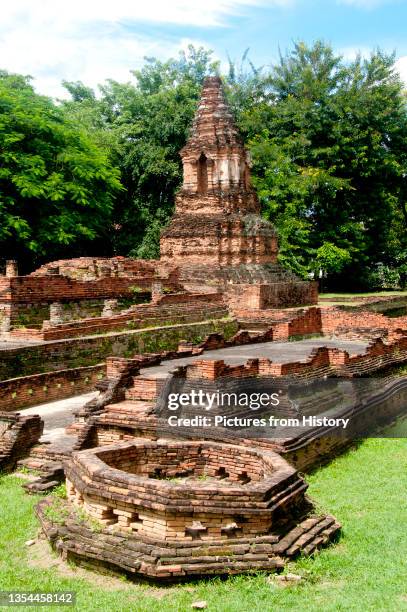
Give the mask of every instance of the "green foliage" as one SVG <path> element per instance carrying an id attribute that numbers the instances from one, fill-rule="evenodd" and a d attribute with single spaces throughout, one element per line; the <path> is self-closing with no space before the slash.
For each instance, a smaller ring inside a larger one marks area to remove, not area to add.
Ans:
<path id="1" fill-rule="evenodd" d="M 302 275 L 315 271 L 316 258 L 327 257 L 326 244 L 330 245 L 330 275 L 340 287 L 342 276 L 345 286 L 360 285 L 370 266 L 381 261 L 395 267 L 397 258 L 406 247 L 406 168 L 407 113 L 400 80 L 393 72 L 394 57 L 375 51 L 367 61 L 359 57 L 349 66 L 321 41 L 310 47 L 300 42 L 264 78 L 265 99 L 241 115 L 239 123 L 249 138 L 254 161 L 253 179 L 263 204 L 264 214 L 276 224 L 280 234 L 281 260 Z M 332 259 L 333 247 L 340 249 Z"/>
<path id="2" fill-rule="evenodd" d="M 326 273 L 331 273 L 329 272 L 337 273 L 341 272 L 344 267 L 351 262 L 351 256 L 347 250 L 340 248 L 329 242 L 324 242 L 322 246 L 317 249 L 316 257 L 316 261 L 321 270 Z"/>
<path id="3" fill-rule="evenodd" d="M 50 503 L 45 507 L 44 514 L 47 519 L 52 522 L 59 525 L 63 525 L 68 517 L 69 515 L 69 510 L 65 505 L 61 496 L 51 496 L 50 499 Z"/>
<path id="4" fill-rule="evenodd" d="M 108 235 L 108 225 L 114 194 L 121 189 L 118 172 L 109 163 L 106 156 L 78 126 L 71 123 L 51 100 L 35 93 L 27 78 L 0 72 L 0 239 L 1 251 L 5 256 L 34 259 L 43 256 L 50 258 L 86 248 L 97 238 L 101 239 Z"/>
<path id="5" fill-rule="evenodd" d="M 368 276 L 368 285 L 377 289 L 399 289 L 401 282 L 401 275 L 398 269 L 387 266 L 381 263 L 379 263 L 374 270 L 371 271 Z"/>
<path id="6" fill-rule="evenodd" d="M 167 223 L 169 218 L 163 210 L 159 209 L 156 214 L 156 216 L 151 217 L 149 221 L 142 215 L 141 217 L 145 223 L 145 231 L 140 244 L 129 252 L 130 257 L 145 259 L 158 259 L 160 255 L 160 250 L 159 246 L 160 242 L 160 233 Z"/>
<path id="7" fill-rule="evenodd" d="M 53 495 L 61 499 L 67 499 L 67 492 L 66 483 L 64 482 L 57 486 L 53 489 Z"/>
<path id="8" fill-rule="evenodd" d="M 203 80 L 206 75 L 216 73 L 218 66 L 216 62 L 212 62 L 210 52 L 190 46 L 186 52 L 181 52 L 178 58 L 162 62 L 154 58 L 147 58 L 143 69 L 131 72 L 136 82 L 123 84 L 112 80 L 100 87 L 100 100 L 81 83 L 65 83 L 74 100 L 64 104 L 66 112 L 86 126 L 89 133 L 100 143 L 108 143 L 112 163 L 120 168 L 121 181 L 126 191 L 116 200 L 112 215 L 112 247 L 114 252 L 140 258 L 154 258 L 159 256 L 159 235 L 162 228 L 168 221 L 173 211 L 174 195 L 182 179 L 181 161 L 179 151 L 185 143 L 197 105 Z"/>

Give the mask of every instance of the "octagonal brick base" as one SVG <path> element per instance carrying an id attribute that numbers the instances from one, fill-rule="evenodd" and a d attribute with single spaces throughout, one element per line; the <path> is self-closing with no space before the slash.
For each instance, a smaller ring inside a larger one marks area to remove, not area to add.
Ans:
<path id="1" fill-rule="evenodd" d="M 40 521 L 43 532 L 53 547 L 65 560 L 97 567 L 109 568 L 114 571 L 144 578 L 163 581 L 178 581 L 206 575 L 229 575 L 262 571 L 274 572 L 282 570 L 286 562 L 300 554 L 309 555 L 333 540 L 340 530 L 340 526 L 334 517 L 328 515 L 312 516 L 290 525 L 284 533 L 250 538 L 229 539 L 228 541 L 159 542 L 121 531 L 112 532 L 107 528 L 98 531 L 91 525 L 78 518 L 74 506 L 68 501 L 63 502 L 61 508 L 65 517 L 65 524 L 61 525 L 49 518 L 54 514 L 46 510 L 53 504 L 51 498 L 44 498 L 36 507 L 36 514 Z"/>
<path id="2" fill-rule="evenodd" d="M 37 511 L 44 533 L 63 556 L 118 568 L 127 572 L 152 578 L 179 579 L 202 575 L 229 574 L 262 570 L 274 571 L 284 567 L 284 559 L 291 558 L 302 552 L 308 554 L 330 541 L 341 527 L 332 516 L 314 516 L 312 504 L 305 495 L 307 485 L 294 468 L 277 454 L 266 450 L 206 441 L 147 440 L 138 438 L 130 442 L 76 452 L 65 466 L 68 500 L 45 499 L 38 504 Z"/>

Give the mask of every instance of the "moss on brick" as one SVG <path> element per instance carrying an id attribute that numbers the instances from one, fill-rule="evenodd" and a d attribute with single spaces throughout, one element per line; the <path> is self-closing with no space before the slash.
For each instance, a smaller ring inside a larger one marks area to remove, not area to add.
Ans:
<path id="1" fill-rule="evenodd" d="M 129 357 L 137 353 L 150 352 L 157 352 L 176 349 L 180 341 L 184 340 L 198 344 L 209 334 L 215 332 L 224 333 L 226 338 L 231 337 L 238 329 L 237 323 L 229 319 L 218 319 L 211 322 L 170 326 L 152 329 L 83 338 L 74 338 L 70 340 L 50 342 L 45 344 L 1 351 L 0 368 L 0 380 L 27 375 L 70 368 L 74 368 L 95 365 L 103 361 L 110 355 Z"/>

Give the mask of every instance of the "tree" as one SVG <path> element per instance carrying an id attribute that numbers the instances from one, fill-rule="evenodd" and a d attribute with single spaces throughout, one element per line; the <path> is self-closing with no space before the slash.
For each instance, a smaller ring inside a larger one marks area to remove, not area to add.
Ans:
<path id="1" fill-rule="evenodd" d="M 337 246 L 329 242 L 325 242 L 316 250 L 315 265 L 314 278 L 321 278 L 321 289 L 324 289 L 323 280 L 328 274 L 339 274 L 351 261 L 351 257 L 348 251 Z"/>
<path id="2" fill-rule="evenodd" d="M 18 257 L 20 261 L 34 263 L 44 258 L 49 259 L 71 253 L 89 252 L 97 239 L 100 245 L 107 234 L 114 195 L 121 189 L 118 171 L 110 165 L 105 154 L 94 144 L 80 128 L 67 120 L 60 109 L 49 99 L 35 93 L 28 78 L 3 72 L 0 75 L 0 245 L 2 257 Z"/>
<path id="3" fill-rule="evenodd" d="M 272 68 L 256 68 L 245 53 L 239 64 L 231 61 L 224 79 L 226 92 L 253 159 L 252 177 L 262 204 L 263 215 L 275 224 L 279 235 L 280 261 L 305 278 L 322 268 L 334 287 L 361 288 L 378 276 L 405 281 L 407 277 L 407 120 L 406 99 L 398 75 L 393 72 L 394 57 L 376 50 L 369 58 L 347 63 L 322 41 L 310 46 L 299 43 Z M 2 210 L 16 212 L 5 223 L 9 250 L 17 233 L 35 253 L 47 253 L 48 260 L 57 252 L 71 256 L 84 251 L 157 258 L 160 232 L 172 213 L 175 193 L 181 183 L 182 173 L 179 151 L 186 142 L 205 75 L 220 73 L 218 64 L 211 59 L 211 52 L 191 47 L 176 58 L 164 62 L 148 57 L 142 69 L 133 72 L 134 82 L 122 83 L 110 80 L 100 87 L 99 95 L 79 81 L 64 83 L 72 98 L 55 106 L 48 100 L 34 94 L 26 78 L 7 76 L 2 79 L 10 103 L 26 107 L 33 116 L 35 146 L 46 144 L 39 154 L 45 165 L 15 166 L 14 150 L 29 157 L 28 138 L 31 128 L 20 113 L 16 139 L 4 144 L 11 150 L 2 179 L 7 194 L 17 190 L 18 175 L 30 174 L 31 193 L 18 191 Z M 58 173 L 60 183 L 72 184 L 84 193 L 80 206 L 74 199 L 71 186 L 58 196 L 56 187 L 51 199 L 49 174 Z M 4 133 L 15 133 L 6 110 L 1 114 Z M 122 191 L 117 191 L 117 173 L 113 168 L 119 168 Z M 45 126 L 38 137 L 36 130 L 42 121 Z M 105 173 L 101 182 L 97 169 Z"/>
<path id="4" fill-rule="evenodd" d="M 389 265 L 397 265 L 397 258 L 406 248 L 406 159 L 407 117 L 400 80 L 393 70 L 394 57 L 375 51 L 367 61 L 359 57 L 349 66 L 324 43 L 318 42 L 311 47 L 299 42 L 290 54 L 281 57 L 278 65 L 272 69 L 266 83 L 271 89 L 267 99 L 248 113 L 243 113 L 240 122 L 250 141 L 254 159 L 254 182 L 260 194 L 265 215 L 275 222 L 280 234 L 282 260 L 304 276 L 315 268 L 314 260 L 323 244 L 328 244 L 347 253 L 347 263 L 338 270 L 331 269 L 330 278 L 337 284 L 344 283 L 360 287 L 370 266 L 383 262 Z"/>

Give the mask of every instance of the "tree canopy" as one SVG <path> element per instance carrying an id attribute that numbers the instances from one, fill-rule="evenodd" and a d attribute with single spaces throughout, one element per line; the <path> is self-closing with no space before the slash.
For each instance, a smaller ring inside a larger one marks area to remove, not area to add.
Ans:
<path id="1" fill-rule="evenodd" d="M 368 59 L 357 58 L 349 66 L 327 46 L 320 42 L 310 48 L 299 42 L 290 54 L 283 56 L 268 76 L 269 97 L 247 113 L 243 113 L 241 122 L 249 137 L 255 163 L 254 181 L 263 203 L 264 214 L 277 225 L 280 235 L 281 259 L 302 275 L 313 271 L 327 273 L 338 286 L 343 278 L 348 286 L 376 282 L 370 276 L 378 265 L 399 267 L 406 258 L 406 158 L 407 116 L 400 79 L 393 71 L 394 58 L 377 51 Z"/>
<path id="2" fill-rule="evenodd" d="M 111 166 L 106 153 L 92 142 L 87 133 L 69 121 L 62 110 L 49 99 L 35 93 L 28 78 L 1 72 L 0 77 L 0 236 L 1 252 L 3 256 L 34 261 L 38 259 L 69 255 L 74 251 L 85 251 L 94 241 L 102 244 L 109 231 L 109 220 L 113 206 L 114 195 L 122 189 L 119 172 Z"/>
<path id="3" fill-rule="evenodd" d="M 120 83 L 110 80 L 101 87 L 98 101 L 82 83 L 66 83 L 73 100 L 64 104 L 66 112 L 85 125 L 99 142 L 109 144 L 112 162 L 119 168 L 125 191 L 117 200 L 113 213 L 112 247 L 114 252 L 145 258 L 159 256 L 159 233 L 164 224 L 168 221 L 173 209 L 174 195 L 182 179 L 181 163 L 179 151 L 185 143 L 194 115 L 204 77 L 217 71 L 219 65 L 211 60 L 211 54 L 204 50 L 190 47 L 187 53 L 181 52 L 178 58 L 163 62 L 147 57 L 143 69 L 133 72 L 134 83 Z"/>

